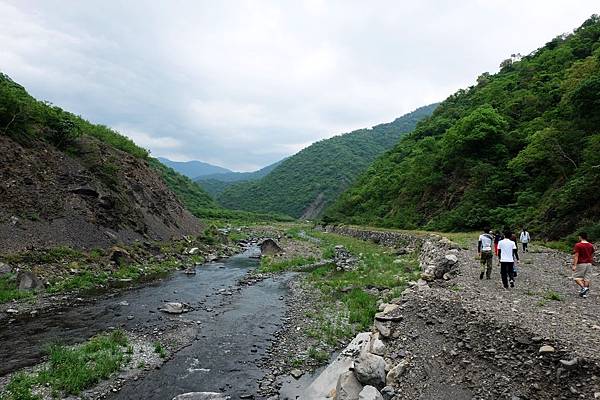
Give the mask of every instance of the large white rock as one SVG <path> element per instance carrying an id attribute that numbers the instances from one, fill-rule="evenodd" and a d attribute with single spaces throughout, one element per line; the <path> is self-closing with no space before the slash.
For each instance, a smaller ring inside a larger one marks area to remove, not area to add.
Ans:
<path id="1" fill-rule="evenodd" d="M 231 398 L 220 393 L 210 392 L 190 392 L 183 394 L 179 395 L 173 398 L 173 400 L 227 400 Z"/>
<path id="2" fill-rule="evenodd" d="M 352 371 L 348 371 L 341 374 L 338 379 L 335 392 L 334 400 L 359 400 L 359 395 L 363 387 L 357 379 Z"/>
<path id="3" fill-rule="evenodd" d="M 380 392 L 374 387 L 367 384 L 360 393 L 358 399 L 361 400 L 383 400 L 383 398 Z"/>
<path id="4" fill-rule="evenodd" d="M 362 352 L 354 362 L 354 371 L 358 380 L 364 385 L 369 385 L 379 387 L 384 387 L 386 378 L 385 369 L 385 360 L 380 356 L 366 352 Z"/>
<path id="5" fill-rule="evenodd" d="M 177 302 L 169 302 L 164 304 L 163 308 L 160 309 L 160 311 L 171 314 L 180 314 L 189 311 L 189 309 L 185 304 Z"/>
<path id="6" fill-rule="evenodd" d="M 363 332 L 358 334 L 351 342 L 325 370 L 305 389 L 300 398 L 314 400 L 331 400 L 330 394 L 336 389 L 337 383 L 340 375 L 348 371 L 352 366 L 355 355 L 366 350 L 371 340 L 371 333 L 367 332 Z"/>

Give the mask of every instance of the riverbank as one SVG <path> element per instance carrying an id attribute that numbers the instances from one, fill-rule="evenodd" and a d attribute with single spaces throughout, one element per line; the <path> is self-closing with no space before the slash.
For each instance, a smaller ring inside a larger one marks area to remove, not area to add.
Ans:
<path id="1" fill-rule="evenodd" d="M 345 393 L 346 398 L 358 398 L 358 393 L 368 384 L 377 387 L 385 399 L 469 399 L 473 398 L 490 399 L 506 398 L 519 399 L 594 399 L 600 397 L 600 361 L 598 354 L 600 343 L 599 296 L 593 292 L 587 299 L 579 298 L 569 270 L 570 255 L 534 245 L 529 253 L 522 254 L 515 288 L 506 290 L 501 286 L 496 259 L 492 280 L 479 280 L 479 263 L 475 250 L 476 243 L 474 238 L 472 244 L 458 253 L 458 267 L 447 279 L 429 274 L 427 262 L 421 265 L 421 280 L 382 308 L 371 326 L 365 357 L 354 355 L 349 359 L 357 366 L 363 363 L 369 366 L 348 370 L 348 364 L 331 364 L 329 373 L 334 376 L 317 396 L 311 395 L 311 399 L 325 398 L 327 393 Z M 379 236 L 381 232 L 364 232 L 360 235 Z M 366 369 L 373 372 L 369 378 L 364 375 Z M 381 371 L 376 372 L 375 365 L 381 365 Z M 594 271 L 593 280 L 599 275 Z"/>

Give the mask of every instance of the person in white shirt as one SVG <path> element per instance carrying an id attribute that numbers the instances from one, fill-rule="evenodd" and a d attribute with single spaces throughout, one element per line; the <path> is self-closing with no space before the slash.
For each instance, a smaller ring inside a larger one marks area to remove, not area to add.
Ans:
<path id="1" fill-rule="evenodd" d="M 492 252 L 492 248 L 494 241 L 494 236 L 489 233 L 490 229 L 486 227 L 483 232 L 479 237 L 478 244 L 478 253 L 480 258 L 481 266 L 480 275 L 480 279 L 483 279 L 485 273 L 487 279 L 491 279 L 492 263 L 493 254 Z"/>
<path id="2" fill-rule="evenodd" d="M 523 228 L 522 232 L 520 234 L 520 241 L 522 245 L 523 251 L 524 252 L 528 252 L 528 244 L 530 241 L 531 240 L 530 235 L 526 228 Z"/>
<path id="3" fill-rule="evenodd" d="M 510 286 L 514 288 L 514 281 L 513 270 L 517 249 L 516 243 L 510 239 L 512 233 L 508 230 L 504 235 L 505 238 L 498 243 L 498 256 L 500 261 L 501 271 L 501 277 L 504 288 L 508 289 L 510 281 Z"/>

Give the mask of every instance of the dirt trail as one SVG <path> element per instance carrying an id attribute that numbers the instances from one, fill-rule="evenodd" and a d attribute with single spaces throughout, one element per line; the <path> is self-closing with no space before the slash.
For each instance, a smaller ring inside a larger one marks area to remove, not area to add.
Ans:
<path id="1" fill-rule="evenodd" d="M 458 275 L 449 281 L 435 281 L 429 286 L 417 286 L 396 301 L 401 307 L 396 311 L 403 316 L 401 321 L 390 324 L 391 334 L 386 340 L 385 356 L 391 366 L 405 362 L 406 370 L 394 386 L 399 388 L 393 400 L 412 399 L 592 399 L 600 397 L 600 314 L 599 295 L 593 291 L 587 299 L 579 297 L 569 269 L 570 258 L 567 254 L 545 249 L 537 249 L 533 252 L 522 255 L 515 289 L 503 289 L 496 257 L 491 280 L 479 280 L 479 263 L 475 249 L 460 252 L 461 266 Z M 542 346 L 552 346 L 548 353 L 541 352 Z"/>
<path id="2" fill-rule="evenodd" d="M 560 341 L 579 356 L 586 358 L 600 358 L 600 340 L 600 293 L 593 287 L 598 284 L 598 269 L 593 272 L 592 289 L 588 298 L 584 299 L 578 296 L 577 288 L 572 278 L 570 266 L 571 257 L 564 253 L 541 248 L 521 255 L 515 288 L 506 290 L 502 287 L 496 257 L 494 261 L 492 280 L 479 280 L 479 262 L 475 260 L 476 254 L 473 249 L 465 253 L 466 259 L 460 275 L 451 283 L 457 287 L 460 299 L 467 309 L 486 314 L 499 321 L 520 326 L 540 336 L 552 338 Z M 552 300 L 557 294 L 561 300 Z"/>

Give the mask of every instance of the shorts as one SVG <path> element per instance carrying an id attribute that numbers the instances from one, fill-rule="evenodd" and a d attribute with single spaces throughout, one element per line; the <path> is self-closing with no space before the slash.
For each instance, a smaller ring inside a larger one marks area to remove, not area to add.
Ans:
<path id="1" fill-rule="evenodd" d="M 573 274 L 573 278 L 576 279 L 582 279 L 587 281 L 591 280 L 591 276 L 592 264 L 590 263 L 581 263 L 576 265 L 576 268 Z"/>

